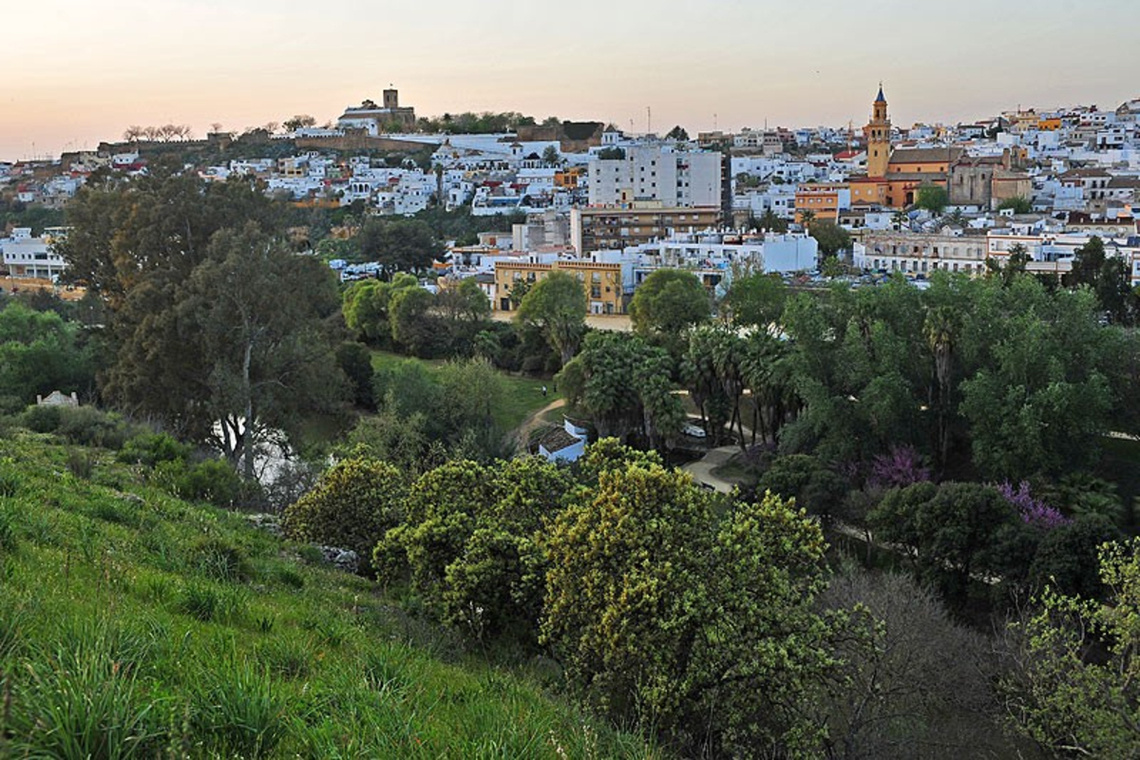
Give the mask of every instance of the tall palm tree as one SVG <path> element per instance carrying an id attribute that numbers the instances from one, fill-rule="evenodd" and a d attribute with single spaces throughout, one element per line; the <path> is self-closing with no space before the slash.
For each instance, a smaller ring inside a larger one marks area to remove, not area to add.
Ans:
<path id="1" fill-rule="evenodd" d="M 895 211 L 891 218 L 891 223 L 897 231 L 901 231 L 904 226 L 909 226 L 910 219 L 907 213 L 899 209 L 899 211 Z"/>
<path id="2" fill-rule="evenodd" d="M 956 324 L 952 314 L 946 307 L 938 307 L 928 312 L 925 320 L 924 331 L 928 346 L 933 354 L 937 395 L 938 445 L 940 464 L 944 468 L 948 456 L 949 442 L 949 426 L 948 419 L 951 401 L 952 364 L 956 338 Z"/>
<path id="3" fill-rule="evenodd" d="M 816 215 L 811 209 L 799 212 L 800 219 L 800 223 L 804 228 L 805 230 L 809 228 L 811 224 L 815 219 Z"/>

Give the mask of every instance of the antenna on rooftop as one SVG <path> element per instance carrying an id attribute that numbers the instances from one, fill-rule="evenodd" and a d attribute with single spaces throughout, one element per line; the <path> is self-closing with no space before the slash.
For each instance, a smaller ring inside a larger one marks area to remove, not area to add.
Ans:
<path id="1" fill-rule="evenodd" d="M 647 111 L 647 134 L 652 134 L 651 123 L 651 109 L 648 105 L 646 109 Z"/>

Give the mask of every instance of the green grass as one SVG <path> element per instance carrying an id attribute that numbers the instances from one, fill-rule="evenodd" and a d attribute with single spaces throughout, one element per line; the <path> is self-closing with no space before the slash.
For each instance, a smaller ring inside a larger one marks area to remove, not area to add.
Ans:
<path id="1" fill-rule="evenodd" d="M 512 431 L 519 427 L 530 415 L 538 411 L 550 403 L 562 397 L 554 388 L 554 383 L 550 380 L 502 372 L 500 374 L 506 386 L 506 392 L 501 400 L 491 412 L 496 424 L 503 430 Z M 424 360 L 384 351 L 372 351 L 372 367 L 377 371 L 403 361 L 410 361 L 423 364 L 429 372 L 440 369 L 446 362 L 442 360 Z M 542 389 L 547 386 L 547 395 L 543 396 Z"/>
<path id="2" fill-rule="evenodd" d="M 493 665 L 446 632 L 405 612 L 370 581 L 301 562 L 302 548 L 250 528 L 239 515 L 178 500 L 145 483 L 137 469 L 115 462 L 112 453 L 89 448 L 91 477 L 79 477 L 68 469 L 69 450 L 44 437 L 18 432 L 0 444 L 0 685 L 5 753 L 14 757 L 109 758 L 194 757 L 460 758 L 657 757 L 661 754 L 636 736 L 595 724 L 582 712 L 544 691 L 550 676 L 531 663 Z"/>

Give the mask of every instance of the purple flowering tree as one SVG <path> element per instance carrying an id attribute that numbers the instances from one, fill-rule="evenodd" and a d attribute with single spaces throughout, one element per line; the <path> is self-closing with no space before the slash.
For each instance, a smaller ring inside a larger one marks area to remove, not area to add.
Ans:
<path id="1" fill-rule="evenodd" d="M 893 447 L 888 454 L 874 457 L 867 483 L 874 487 L 885 489 L 904 487 L 917 483 L 931 481 L 930 469 L 922 466 L 919 454 L 913 447 L 908 446 Z"/>
<path id="2" fill-rule="evenodd" d="M 1008 503 L 1016 508 L 1023 521 L 1027 524 L 1050 530 L 1067 524 L 1072 521 L 1063 515 L 1059 510 L 1032 495 L 1028 482 L 1022 480 L 1016 488 L 1007 481 L 998 486 L 998 490 Z"/>

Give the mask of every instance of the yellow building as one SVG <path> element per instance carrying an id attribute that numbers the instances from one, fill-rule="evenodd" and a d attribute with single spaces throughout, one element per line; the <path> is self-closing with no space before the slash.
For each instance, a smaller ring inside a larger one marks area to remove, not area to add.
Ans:
<path id="1" fill-rule="evenodd" d="M 873 103 L 871 120 L 864 130 L 867 144 L 867 169 L 868 177 L 875 178 L 886 176 L 890 153 L 890 136 L 891 124 L 888 114 L 888 105 L 883 93 L 881 83 L 878 95 Z"/>
<path id="2" fill-rule="evenodd" d="M 524 261 L 497 261 L 495 267 L 495 296 L 492 307 L 497 311 L 509 312 L 517 308 L 511 299 L 511 293 L 522 282 L 527 288 L 542 280 L 555 269 L 575 275 L 582 284 L 586 296 L 588 314 L 624 314 L 622 273 L 620 264 L 597 263 L 586 260 L 560 260 L 549 264 Z"/>
<path id="3" fill-rule="evenodd" d="M 890 143 L 890 122 L 886 100 L 881 87 L 873 104 L 871 119 L 864 130 L 867 140 L 867 177 L 852 178 L 850 185 L 852 206 L 877 205 L 900 209 L 913 204 L 919 187 L 925 184 L 947 185 L 950 168 L 966 154 L 960 147 L 892 149 Z"/>
<path id="4" fill-rule="evenodd" d="M 816 220 L 837 221 L 841 205 L 841 199 L 845 201 L 845 197 L 850 189 L 848 183 L 829 183 L 825 184 L 806 184 L 798 187 L 795 197 L 795 223 L 802 223 L 804 212 L 811 212 Z"/>
<path id="5" fill-rule="evenodd" d="M 571 167 L 556 171 L 554 178 L 554 184 L 556 188 L 563 189 L 573 189 L 577 188 L 584 174 L 584 170 L 580 167 Z"/>

